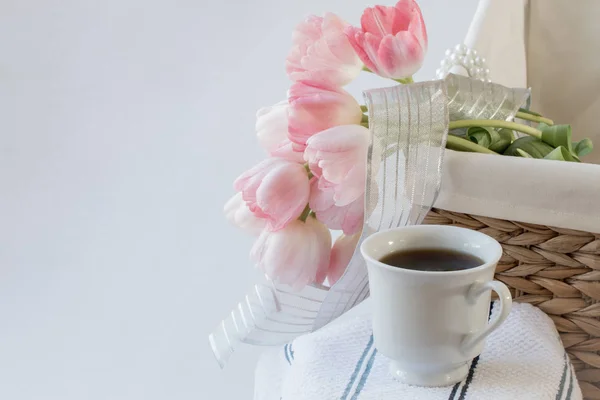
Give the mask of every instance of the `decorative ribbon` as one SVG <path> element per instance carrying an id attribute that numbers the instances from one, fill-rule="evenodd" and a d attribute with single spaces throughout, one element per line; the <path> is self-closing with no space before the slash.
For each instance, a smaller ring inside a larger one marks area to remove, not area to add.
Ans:
<path id="1" fill-rule="evenodd" d="M 366 267 L 359 250 L 361 242 L 374 232 L 401 226 L 420 224 L 434 203 L 440 190 L 443 160 L 449 120 L 468 119 L 489 119 L 510 120 L 529 97 L 529 89 L 512 89 L 496 84 L 451 74 L 446 79 L 365 91 L 364 95 L 369 111 L 369 122 L 372 138 L 368 156 L 364 228 L 357 247 L 344 275 L 330 288 L 320 285 L 311 285 L 297 293 L 288 287 L 268 280 L 257 284 L 208 338 L 219 364 L 223 367 L 239 342 L 257 345 L 276 345 L 286 343 L 301 335 L 315 330 L 332 321 L 368 297 L 369 291 Z"/>

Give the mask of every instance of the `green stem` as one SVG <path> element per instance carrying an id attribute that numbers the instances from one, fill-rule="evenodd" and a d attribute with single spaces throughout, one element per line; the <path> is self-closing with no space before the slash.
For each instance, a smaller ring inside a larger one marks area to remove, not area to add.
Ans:
<path id="1" fill-rule="evenodd" d="M 541 123 L 545 123 L 545 124 L 550 126 L 554 124 L 552 120 L 541 116 L 538 116 L 524 112 L 520 111 L 516 113 L 515 117 L 518 118 L 525 120 Z"/>
<path id="2" fill-rule="evenodd" d="M 368 123 L 369 119 L 370 118 L 366 115 L 364 114 L 362 115 L 361 124 L 364 123 Z"/>
<path id="3" fill-rule="evenodd" d="M 464 151 L 498 155 L 499 154 L 485 147 L 479 145 L 471 141 L 449 134 L 447 140 L 446 148 L 459 151 Z M 362 126 L 369 127 L 368 123 L 361 123 Z M 397 152 L 397 149 L 392 150 Z"/>
<path id="4" fill-rule="evenodd" d="M 314 176 L 307 162 L 305 165 L 304 163 L 304 166 L 307 172 L 308 176 L 308 178 L 309 180 L 313 178 Z"/>
<path id="5" fill-rule="evenodd" d="M 526 125 L 520 124 L 513 122 L 498 120 L 460 120 L 458 121 L 449 121 L 449 129 L 465 128 L 470 127 L 483 127 L 500 128 L 504 128 L 521 132 L 540 139 L 543 133 L 539 130 Z"/>
<path id="6" fill-rule="evenodd" d="M 307 204 L 305 208 L 302 213 L 298 219 L 302 221 L 303 222 L 305 222 L 311 212 L 311 210 L 308 204 Z"/>
<path id="7" fill-rule="evenodd" d="M 362 112 L 366 112 L 368 111 L 368 107 L 365 105 L 360 105 L 361 110 Z"/>
<path id="8" fill-rule="evenodd" d="M 412 76 L 402 79 L 399 79 L 389 78 L 399 83 L 403 84 L 407 84 L 414 83 Z M 364 66 L 362 67 L 363 71 L 375 74 L 377 74 L 368 68 L 369 67 Z"/>
<path id="9" fill-rule="evenodd" d="M 408 84 L 415 83 L 411 75 L 410 77 L 409 77 L 402 79 L 392 79 L 402 84 Z"/>
<path id="10" fill-rule="evenodd" d="M 449 134 L 447 140 L 446 148 L 459 151 L 464 151 L 481 153 L 499 155 L 495 152 L 468 140 Z"/>

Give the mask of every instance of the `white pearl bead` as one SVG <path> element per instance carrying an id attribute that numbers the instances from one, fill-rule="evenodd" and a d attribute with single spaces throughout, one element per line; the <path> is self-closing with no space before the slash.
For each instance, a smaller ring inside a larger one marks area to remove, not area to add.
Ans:
<path id="1" fill-rule="evenodd" d="M 480 58 L 481 62 L 481 65 L 485 65 L 486 63 L 486 59 L 483 57 Z"/>
<path id="2" fill-rule="evenodd" d="M 457 54 L 452 53 L 449 58 L 449 60 L 453 63 L 455 63 L 458 59 L 458 58 Z"/>
<path id="3" fill-rule="evenodd" d="M 462 54 L 461 55 L 466 53 L 467 47 L 463 44 L 459 44 L 455 46 L 455 49 L 458 54 Z"/>
<path id="4" fill-rule="evenodd" d="M 448 61 L 447 59 L 443 59 L 441 62 L 441 66 L 444 67 L 447 65 L 448 65 Z"/>
<path id="5" fill-rule="evenodd" d="M 490 83 L 493 81 L 490 79 L 485 80 L 489 83 Z"/>
<path id="6" fill-rule="evenodd" d="M 467 67 L 471 67 L 475 65 L 475 63 L 473 59 L 469 57 L 465 57 L 463 60 L 464 65 Z"/>
<path id="7" fill-rule="evenodd" d="M 445 52 L 445 56 L 447 57 L 451 55 L 452 54 L 452 50 L 451 49 L 447 49 Z"/>
<path id="8" fill-rule="evenodd" d="M 481 64 L 481 57 L 475 57 L 474 61 L 475 65 L 480 66 Z"/>
<path id="9" fill-rule="evenodd" d="M 490 73 L 490 69 L 488 68 L 486 68 L 483 70 L 485 75 L 488 76 Z"/>
<path id="10" fill-rule="evenodd" d="M 478 67 L 473 70 L 475 70 L 475 74 L 478 78 L 481 75 L 482 71 L 482 69 Z"/>
<path id="11" fill-rule="evenodd" d="M 469 48 L 467 48 L 465 55 L 466 53 L 466 55 L 471 57 L 475 56 L 477 52 L 473 49 Z"/>
<path id="12" fill-rule="evenodd" d="M 470 77 L 475 77 L 476 73 L 476 68 L 468 68 L 468 73 Z"/>

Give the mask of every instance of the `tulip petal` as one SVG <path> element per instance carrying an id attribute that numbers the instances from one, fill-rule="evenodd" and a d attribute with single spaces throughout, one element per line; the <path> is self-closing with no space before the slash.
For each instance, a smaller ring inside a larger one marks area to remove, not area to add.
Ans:
<path id="1" fill-rule="evenodd" d="M 300 290 L 309 283 L 322 283 L 326 276 L 329 266 L 331 247 L 331 236 L 327 227 L 314 218 L 309 217 L 305 222 L 297 220 L 291 223 L 281 230 L 274 232 L 264 231 L 255 243 L 251 252 L 251 257 L 256 263 L 258 268 L 262 270 L 269 278 L 280 283 L 289 285 L 296 290 Z"/>
<path id="2" fill-rule="evenodd" d="M 378 52 L 378 57 L 382 68 L 389 76 L 393 76 L 397 78 L 403 78 L 412 76 L 421 66 L 424 55 L 423 49 L 420 43 L 412 33 L 404 31 L 398 33 L 394 36 L 389 35 L 382 39 Z"/>
<path id="3" fill-rule="evenodd" d="M 310 207 L 316 215 L 318 219 L 324 223 L 328 228 L 336 230 L 341 230 L 346 234 L 353 234 L 361 230 L 363 224 L 364 214 L 364 200 L 363 196 L 358 197 L 355 201 L 345 206 L 336 206 L 334 199 L 334 191 L 330 188 L 323 189 L 319 187 L 319 181 L 316 177 L 311 182 L 311 193 L 309 203 Z"/>
<path id="4" fill-rule="evenodd" d="M 360 237 L 359 233 L 354 235 L 342 235 L 335 242 L 331 251 L 329 268 L 327 276 L 330 285 L 335 284 L 344 273 L 353 255 Z"/>
<path id="5" fill-rule="evenodd" d="M 362 29 L 350 28 L 345 29 L 346 34 L 359 57 L 368 68 L 375 73 L 384 77 L 398 79 L 410 77 L 420 68 L 428 45 L 427 35 L 420 8 L 414 0 L 401 0 L 393 7 L 378 6 L 365 9 L 361 18 L 361 25 Z"/>
<path id="6" fill-rule="evenodd" d="M 322 87 L 334 88 L 346 85 L 357 77 L 362 67 L 362 62 L 355 52 L 344 32 L 345 27 L 349 25 L 333 13 L 326 13 L 324 17 L 311 16 L 296 27 L 292 37 L 293 45 L 286 59 L 286 71 L 289 77 L 294 81 Z"/>
<path id="7" fill-rule="evenodd" d="M 302 165 L 298 164 L 291 165 L 287 164 L 278 166 L 268 173 L 264 178 L 256 192 L 256 204 L 267 216 L 269 229 L 274 231 L 283 228 L 287 223 L 299 217 L 308 202 L 310 189 L 306 171 Z"/>
<path id="8" fill-rule="evenodd" d="M 346 206 L 363 196 L 365 188 L 367 153 L 370 141 L 370 133 L 368 129 L 359 125 L 346 125 L 330 128 L 315 135 L 308 140 L 304 156 L 313 174 L 319 178 L 319 189 L 332 188 L 334 192 L 334 201 L 337 206 Z"/>

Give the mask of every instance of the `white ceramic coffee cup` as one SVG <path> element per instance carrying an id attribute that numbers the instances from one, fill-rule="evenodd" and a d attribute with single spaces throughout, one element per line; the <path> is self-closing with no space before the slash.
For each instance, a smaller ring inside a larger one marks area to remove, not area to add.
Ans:
<path id="1" fill-rule="evenodd" d="M 373 315 L 373 332 L 375 345 L 381 353 L 391 359 L 390 371 L 401 382 L 421 386 L 445 386 L 461 381 L 467 376 L 469 362 L 483 351 L 484 339 L 504 321 L 511 310 L 512 302 L 509 290 L 503 283 L 493 280 L 496 265 L 502 254 L 502 249 L 498 242 L 485 234 L 476 231 L 450 226 L 421 225 L 404 227 L 378 232 L 367 238 L 361 246 L 361 251 L 367 263 Z M 406 269 L 390 266 L 379 261 L 385 256 L 398 250 L 423 249 L 450 249 L 476 256 L 484 261 L 483 265 L 471 269 L 437 272 Z M 500 311 L 494 319 L 488 322 L 492 289 L 500 296 Z"/>

